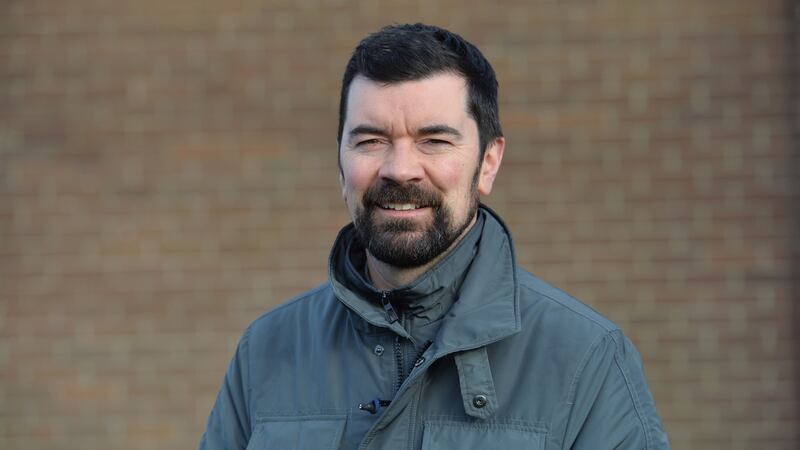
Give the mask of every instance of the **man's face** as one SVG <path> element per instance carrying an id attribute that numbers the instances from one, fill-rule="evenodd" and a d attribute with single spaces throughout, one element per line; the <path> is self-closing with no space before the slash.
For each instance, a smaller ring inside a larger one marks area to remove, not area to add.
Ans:
<path id="1" fill-rule="evenodd" d="M 504 141 L 500 138 L 491 142 L 481 165 L 477 123 L 467 114 L 467 87 L 463 77 L 449 73 L 441 73 L 419 80 L 389 84 L 375 82 L 359 76 L 354 79 L 349 90 L 346 116 L 340 148 L 341 176 L 343 195 L 359 236 L 372 256 L 393 266 L 405 268 L 423 266 L 448 249 L 474 221 L 480 195 L 489 193 L 502 156 Z"/>

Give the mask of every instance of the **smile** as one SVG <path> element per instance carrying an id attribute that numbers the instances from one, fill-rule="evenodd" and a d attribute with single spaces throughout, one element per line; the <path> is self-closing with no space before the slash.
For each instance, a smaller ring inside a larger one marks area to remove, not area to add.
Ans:
<path id="1" fill-rule="evenodd" d="M 403 211 L 414 210 L 420 208 L 421 206 L 414 204 L 407 204 L 409 203 L 402 204 L 390 203 L 381 205 L 382 208 L 392 210 L 399 211 Z"/>

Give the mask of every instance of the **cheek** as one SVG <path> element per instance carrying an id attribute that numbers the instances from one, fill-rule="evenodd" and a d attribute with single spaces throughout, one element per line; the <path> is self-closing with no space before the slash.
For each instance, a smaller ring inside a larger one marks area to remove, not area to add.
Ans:
<path id="1" fill-rule="evenodd" d="M 458 163 L 442 164 L 438 165 L 432 173 L 431 178 L 435 185 L 450 196 L 461 198 L 468 197 L 474 169 L 459 161 Z"/>
<path id="2" fill-rule="evenodd" d="M 364 164 L 359 164 L 353 161 L 349 161 L 343 165 L 342 179 L 343 193 L 347 201 L 351 201 L 355 198 L 360 198 L 362 193 L 373 183 L 374 176 L 368 167 Z"/>

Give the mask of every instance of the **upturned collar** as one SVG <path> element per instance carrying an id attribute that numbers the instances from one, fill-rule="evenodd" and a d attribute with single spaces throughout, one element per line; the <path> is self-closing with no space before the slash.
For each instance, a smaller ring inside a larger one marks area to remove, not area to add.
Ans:
<path id="1" fill-rule="evenodd" d="M 404 337 L 412 337 L 399 323 L 388 320 L 380 299 L 386 294 L 398 306 L 401 302 L 431 322 L 445 315 L 431 348 L 441 354 L 477 347 L 503 338 L 519 330 L 519 311 L 514 252 L 510 234 L 499 217 L 487 207 L 481 204 L 475 225 L 451 252 L 432 268 L 407 286 L 386 292 L 375 289 L 364 277 L 362 248 L 356 247 L 354 226 L 350 223 L 340 231 L 330 255 L 329 276 L 334 292 L 341 302 L 372 326 L 389 329 Z"/>

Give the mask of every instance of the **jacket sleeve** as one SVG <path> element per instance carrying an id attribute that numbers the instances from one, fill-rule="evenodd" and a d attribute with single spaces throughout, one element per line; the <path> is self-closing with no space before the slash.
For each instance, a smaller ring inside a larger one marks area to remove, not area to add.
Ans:
<path id="1" fill-rule="evenodd" d="M 208 420 L 206 428 L 199 445 L 199 450 L 244 450 L 250 438 L 251 428 L 248 399 L 247 395 L 249 383 L 248 370 L 248 353 L 249 327 L 239 342 L 237 349 L 225 375 L 223 382 Z"/>
<path id="2" fill-rule="evenodd" d="M 563 446 L 574 450 L 633 449 L 668 449 L 669 445 L 645 377 L 640 355 L 628 338 L 617 329 L 603 337 L 586 357 L 584 366 L 575 379 L 573 402 Z"/>

